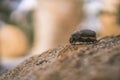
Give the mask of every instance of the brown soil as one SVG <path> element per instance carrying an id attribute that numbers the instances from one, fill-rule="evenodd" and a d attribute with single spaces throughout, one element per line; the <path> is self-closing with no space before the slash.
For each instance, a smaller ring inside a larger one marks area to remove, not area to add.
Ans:
<path id="1" fill-rule="evenodd" d="M 18 66 L 12 70 L 8 71 L 0 76 L 0 80 L 120 80 L 120 35 L 116 35 L 118 36 L 110 36 L 104 37 L 98 40 L 98 42 L 93 44 L 74 45 L 71 45 L 61 46 L 57 48 L 43 53 L 42 55 L 34 56 L 28 59 Z"/>

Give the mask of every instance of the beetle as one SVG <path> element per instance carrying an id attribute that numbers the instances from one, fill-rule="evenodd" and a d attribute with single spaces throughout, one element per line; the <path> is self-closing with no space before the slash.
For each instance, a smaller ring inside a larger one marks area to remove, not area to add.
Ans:
<path id="1" fill-rule="evenodd" d="M 83 29 L 85 30 L 79 30 L 74 32 L 71 36 L 69 40 L 70 43 L 73 44 L 73 45 L 79 43 L 77 44 L 84 43 L 93 43 L 97 41 L 96 38 L 96 32 L 92 30 L 88 29 Z"/>

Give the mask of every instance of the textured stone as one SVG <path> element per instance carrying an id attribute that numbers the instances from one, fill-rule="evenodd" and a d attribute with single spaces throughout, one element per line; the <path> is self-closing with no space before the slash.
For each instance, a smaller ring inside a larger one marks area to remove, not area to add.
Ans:
<path id="1" fill-rule="evenodd" d="M 100 39 L 95 43 L 94 44 L 74 45 L 67 45 L 62 47 L 62 46 L 57 48 L 43 53 L 42 55 L 34 56 L 25 61 L 12 70 L 8 71 L 0 76 L 0 80 L 120 80 L 120 35 L 116 35 L 118 36 L 110 36 L 104 37 Z"/>

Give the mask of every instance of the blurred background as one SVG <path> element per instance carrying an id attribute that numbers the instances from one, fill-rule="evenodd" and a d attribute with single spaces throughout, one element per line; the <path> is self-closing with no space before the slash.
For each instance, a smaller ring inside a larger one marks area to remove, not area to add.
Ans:
<path id="1" fill-rule="evenodd" d="M 120 34 L 120 0 L 83 0 L 77 1 L 79 0 L 73 0 L 65 1 L 59 0 L 55 1 L 55 0 L 51 1 L 35 0 L 0 0 L 0 73 L 1 73 L 13 68 L 24 60 L 32 55 L 41 54 L 42 52 L 60 45 L 64 45 L 68 43 L 69 43 L 69 38 L 72 33 L 76 30 L 81 29 L 91 29 L 97 32 L 98 37 L 100 37 L 110 35 L 115 35 Z"/>

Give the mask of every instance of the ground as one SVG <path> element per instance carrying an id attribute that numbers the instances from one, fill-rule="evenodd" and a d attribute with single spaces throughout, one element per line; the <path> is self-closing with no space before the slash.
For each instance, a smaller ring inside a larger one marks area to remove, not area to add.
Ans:
<path id="1" fill-rule="evenodd" d="M 0 77 L 0 80 L 120 80 L 120 35 L 115 35 L 117 36 L 108 36 L 98 39 L 96 43 L 92 44 L 74 45 L 72 45 L 68 44 L 64 46 L 60 46 L 55 49 L 46 51 L 41 55 L 34 56 L 28 59 L 19 65 L 15 68 L 2 74 Z"/>

